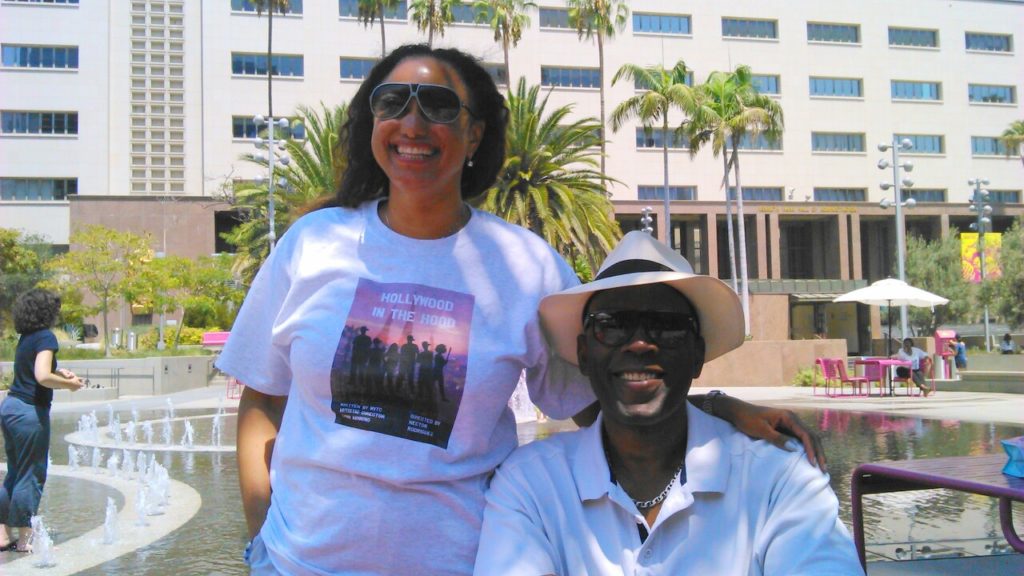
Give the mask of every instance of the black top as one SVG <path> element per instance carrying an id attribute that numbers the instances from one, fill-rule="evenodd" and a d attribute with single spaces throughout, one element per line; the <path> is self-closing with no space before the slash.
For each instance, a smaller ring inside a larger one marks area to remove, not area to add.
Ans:
<path id="1" fill-rule="evenodd" d="M 32 333 L 21 335 L 16 350 L 14 369 L 14 379 L 8 394 L 31 404 L 48 407 L 52 404 L 53 390 L 38 383 L 35 377 L 34 370 L 36 358 L 39 352 L 46 350 L 52 350 L 54 354 L 52 362 L 51 371 L 55 371 L 57 366 L 56 354 L 59 348 L 57 338 L 50 329 L 45 329 Z"/>

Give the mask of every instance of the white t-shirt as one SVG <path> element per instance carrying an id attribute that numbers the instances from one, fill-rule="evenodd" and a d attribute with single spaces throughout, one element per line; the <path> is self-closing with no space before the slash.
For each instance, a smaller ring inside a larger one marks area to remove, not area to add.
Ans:
<path id="1" fill-rule="evenodd" d="M 901 346 L 896 355 L 898 360 L 906 361 L 910 361 L 911 363 L 912 370 L 921 370 L 920 364 L 922 360 L 928 358 L 927 353 L 920 349 L 912 346 L 910 354 L 906 353 L 903 347 Z"/>
<path id="2" fill-rule="evenodd" d="M 453 236 L 436 240 L 414 240 L 394 233 L 380 222 L 374 200 L 354 209 L 330 208 L 301 217 L 285 234 L 253 283 L 216 366 L 261 393 L 289 396 L 271 463 L 272 502 L 261 534 L 274 564 L 283 574 L 471 574 L 484 504 L 484 489 L 490 473 L 517 445 L 514 416 L 506 405 L 524 368 L 532 400 L 554 418 L 568 418 L 595 400 L 589 386 L 576 368 L 549 354 L 538 323 L 537 306 L 543 296 L 579 283 L 569 266 L 537 235 L 475 209 L 468 224 Z"/>
<path id="3" fill-rule="evenodd" d="M 546 574 L 592 576 L 636 574 L 742 576 L 768 575 L 844 576 L 863 574 L 852 540 L 838 516 L 838 502 L 825 475 L 808 463 L 802 450 L 783 451 L 766 442 L 752 440 L 728 424 L 687 404 L 688 432 L 684 482 L 674 482 L 653 525 L 648 525 L 624 489 L 611 481 L 600 432 L 601 420 L 589 428 L 558 435 L 520 447 L 499 468 L 490 485 L 475 573 L 481 576 L 530 575 Z M 640 525 L 649 533 L 641 543 Z"/>

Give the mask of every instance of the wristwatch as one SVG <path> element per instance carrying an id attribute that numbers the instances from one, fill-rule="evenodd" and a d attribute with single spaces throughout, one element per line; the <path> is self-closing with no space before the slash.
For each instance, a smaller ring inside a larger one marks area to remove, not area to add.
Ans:
<path id="1" fill-rule="evenodd" d="M 726 396 L 726 394 L 719 390 L 713 390 L 705 394 L 701 407 L 704 412 L 710 415 L 715 415 L 714 408 L 714 400 L 720 396 Z"/>

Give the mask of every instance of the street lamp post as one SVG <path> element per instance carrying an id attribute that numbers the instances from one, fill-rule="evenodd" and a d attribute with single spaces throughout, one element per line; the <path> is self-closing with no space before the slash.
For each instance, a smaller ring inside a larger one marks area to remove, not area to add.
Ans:
<path id="1" fill-rule="evenodd" d="M 284 153 L 284 148 L 278 145 L 275 136 L 276 128 L 287 129 L 291 126 L 288 118 L 266 118 L 260 114 L 252 119 L 258 130 L 262 126 L 268 126 L 267 139 L 257 137 L 256 148 L 266 148 L 267 156 L 258 153 L 257 158 L 265 158 L 268 163 L 268 231 L 269 247 L 272 252 L 276 243 L 275 208 L 274 192 L 275 184 L 274 172 L 275 168 L 275 159 L 285 166 L 291 161 Z M 284 188 L 286 181 L 283 177 L 278 184 Z M 257 178 L 257 182 L 261 182 L 263 178 Z"/>
<path id="2" fill-rule="evenodd" d="M 990 216 L 992 209 L 990 205 L 984 204 L 989 195 L 988 190 L 983 189 L 982 186 L 987 186 L 990 182 L 982 177 L 968 180 L 968 184 L 974 186 L 974 192 L 970 209 L 976 213 L 976 222 L 971 224 L 970 228 L 978 233 L 976 249 L 979 257 L 980 283 L 983 284 L 985 279 L 985 235 L 992 225 Z M 988 303 L 984 307 L 984 328 L 986 352 L 991 352 L 991 344 Z"/>
<path id="3" fill-rule="evenodd" d="M 892 183 L 882 182 L 880 186 L 882 190 L 894 189 L 894 202 L 885 197 L 880 203 L 881 208 L 887 208 L 891 206 L 895 207 L 898 276 L 899 280 L 906 282 L 905 267 L 905 224 L 902 208 L 912 208 L 917 202 L 912 198 L 903 201 L 901 187 L 913 187 L 913 181 L 908 178 L 900 179 L 900 168 L 909 174 L 913 169 L 913 164 L 908 161 L 901 164 L 899 156 L 900 151 L 907 151 L 913 148 L 913 142 L 906 138 L 900 140 L 894 139 L 891 144 L 884 143 L 878 145 L 878 150 L 882 152 L 891 151 L 892 161 L 883 158 L 877 163 L 878 168 L 882 170 L 892 167 Z M 906 338 L 909 332 L 907 307 L 903 304 L 900 308 L 901 330 L 902 338 Z"/>

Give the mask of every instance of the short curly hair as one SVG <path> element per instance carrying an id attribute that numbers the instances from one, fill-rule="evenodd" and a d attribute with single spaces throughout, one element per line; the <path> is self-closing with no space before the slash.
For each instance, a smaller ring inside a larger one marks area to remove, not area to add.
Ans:
<path id="1" fill-rule="evenodd" d="M 350 102 L 348 110 L 348 119 L 340 130 L 340 138 L 346 152 L 347 168 L 330 205 L 337 205 L 353 208 L 371 199 L 387 196 L 389 180 L 374 158 L 370 144 L 373 130 L 374 120 L 369 101 L 371 92 L 404 60 L 410 58 L 433 58 L 451 67 L 465 84 L 469 94 L 469 104 L 473 117 L 485 123 L 485 128 L 475 156 L 473 168 L 463 170 L 461 181 L 461 195 L 465 200 L 477 197 L 493 185 L 504 163 L 506 146 L 505 135 L 508 122 L 508 112 L 504 98 L 497 88 L 492 77 L 476 58 L 459 50 L 450 48 L 433 48 L 425 44 L 411 44 L 398 47 L 374 66 Z"/>
<path id="2" fill-rule="evenodd" d="M 57 295 L 47 290 L 36 288 L 23 293 L 16 299 L 12 310 L 16 332 L 23 335 L 52 327 L 57 319 L 61 306 L 61 300 Z"/>

